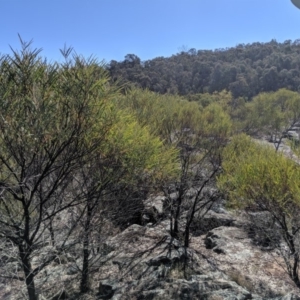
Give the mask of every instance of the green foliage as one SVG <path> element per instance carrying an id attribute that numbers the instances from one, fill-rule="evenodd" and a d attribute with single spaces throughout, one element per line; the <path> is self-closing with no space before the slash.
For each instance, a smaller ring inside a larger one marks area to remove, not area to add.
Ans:
<path id="1" fill-rule="evenodd" d="M 197 150 L 195 155 L 201 157 L 213 148 L 220 148 L 227 140 L 231 133 L 232 125 L 229 115 L 223 108 L 225 104 L 232 97 L 226 92 L 214 95 L 215 101 L 203 108 L 193 101 L 187 101 L 177 96 L 156 94 L 152 92 L 134 89 L 126 95 L 118 99 L 117 103 L 125 109 L 134 114 L 141 125 L 149 127 L 151 133 L 158 133 L 165 143 L 165 145 L 181 146 L 185 145 Z M 194 161 L 195 157 L 191 154 L 190 158 Z"/>
<path id="2" fill-rule="evenodd" d="M 113 80 L 120 80 L 133 83 L 135 87 L 146 88 L 161 94 L 172 93 L 170 94 L 189 95 L 193 101 L 196 93 L 197 97 L 204 106 L 209 104 L 210 100 L 206 93 L 220 92 L 224 89 L 231 92 L 234 99 L 241 97 L 248 100 L 255 96 L 261 92 L 271 92 L 283 88 L 298 91 L 300 83 L 299 60 L 299 49 L 300 45 L 299 40 L 292 41 L 288 40 L 282 43 L 273 40 L 266 43 L 241 44 L 231 48 L 210 50 L 197 50 L 193 49 L 186 51 L 182 51 L 170 57 L 159 57 L 142 62 L 139 58 L 132 54 L 126 56 L 123 62 L 111 61 L 108 67 L 110 73 Z M 198 94 L 203 94 L 203 97 L 199 97 Z"/>
<path id="3" fill-rule="evenodd" d="M 204 108 L 210 104 L 217 102 L 217 103 L 222 104 L 220 103 L 224 104 L 224 107 L 228 107 L 227 106 L 232 100 L 232 94 L 229 92 L 225 90 L 223 90 L 219 92 L 215 92 L 211 94 L 210 93 L 196 94 L 190 94 L 185 97 L 190 101 L 194 101 L 199 103 Z"/>
<path id="4" fill-rule="evenodd" d="M 220 104 L 214 103 L 209 105 L 202 111 L 201 120 L 201 130 L 205 136 L 209 136 L 214 138 L 219 141 L 223 140 L 224 142 L 230 136 L 232 127 L 232 123 L 229 115 L 224 110 Z"/>
<path id="5" fill-rule="evenodd" d="M 121 169 L 126 169 L 126 176 L 121 180 L 137 180 L 141 176 L 146 176 L 149 180 L 162 181 L 172 177 L 175 179 L 178 174 L 178 164 L 177 160 L 178 154 L 176 148 L 165 146 L 160 139 L 152 134 L 146 126 L 141 126 L 133 116 L 124 111 L 118 111 L 118 119 L 113 125 L 109 133 L 103 149 L 103 154 L 109 156 L 113 155 L 119 164 Z"/>
<path id="6" fill-rule="evenodd" d="M 285 212 L 288 216 L 292 215 L 295 206 L 300 206 L 300 186 L 299 182 L 300 170 L 299 166 L 292 160 L 277 152 L 268 145 L 262 145 L 245 135 L 239 135 L 234 137 L 230 143 L 225 149 L 223 155 L 223 172 L 218 181 L 220 188 L 229 194 L 230 203 L 235 206 L 244 207 L 254 205 L 262 209 L 272 210 L 271 211 L 279 209 Z"/>
<path id="7" fill-rule="evenodd" d="M 2 56 L 0 66 L 0 193 L 0 238 L 9 239 L 19 250 L 19 258 L 22 265 L 29 298 L 33 300 L 37 299 L 34 281 L 34 277 L 53 260 L 54 256 L 33 269 L 31 261 L 36 254 L 41 237 L 55 245 L 59 214 L 68 210 L 64 216 L 68 218 L 69 211 L 78 212 L 78 222 L 84 220 L 84 261 L 87 262 L 89 257 L 89 236 L 91 232 L 91 221 L 99 202 L 103 199 L 104 189 L 108 194 L 108 188 L 112 193 L 119 186 L 138 189 L 139 184 L 149 184 L 150 188 L 158 182 L 167 181 L 178 176 L 178 152 L 171 146 L 166 146 L 151 127 L 147 127 L 140 118 L 127 108 L 118 105 L 117 98 L 122 98 L 117 87 L 110 83 L 107 71 L 93 58 L 86 59 L 76 54 L 70 57 L 71 49 L 61 50 L 66 60 L 61 64 L 48 64 L 39 56 L 40 49 L 31 50 L 30 44 L 21 40 L 21 52 L 13 51 L 12 55 Z M 88 263 L 83 266 L 83 277 L 87 279 Z M 66 239 L 75 232 L 73 226 L 68 232 L 64 232 Z"/>
<path id="8" fill-rule="evenodd" d="M 300 260 L 299 259 L 299 237 L 300 225 L 299 221 L 300 203 L 300 186 L 299 182 L 300 170 L 299 164 L 282 153 L 276 151 L 268 145 L 262 145 L 245 135 L 240 135 L 234 137 L 223 153 L 223 173 L 219 176 L 218 181 L 219 188 L 229 195 L 229 203 L 234 207 L 244 208 L 246 207 L 266 213 L 266 217 L 270 219 L 270 222 L 263 222 L 259 223 L 256 218 L 254 226 L 274 244 L 277 246 L 285 262 L 286 271 L 298 287 L 300 287 L 300 281 L 298 272 Z M 270 224 L 273 224 L 271 229 L 275 234 L 267 234 L 270 229 Z M 282 242 L 289 251 L 282 251 Z"/>
<path id="9" fill-rule="evenodd" d="M 261 93 L 255 97 L 252 102 L 247 103 L 245 107 L 247 111 L 247 113 L 244 124 L 244 129 L 251 133 L 259 133 L 269 135 L 270 139 L 275 141 L 281 139 L 286 131 L 293 127 L 300 119 L 299 111 L 300 101 L 300 96 L 298 93 L 284 89 L 283 89 L 270 93 Z"/>
<path id="10" fill-rule="evenodd" d="M 158 134 L 167 144 L 175 144 L 179 142 L 185 129 L 194 129 L 200 117 L 200 111 L 199 107 L 195 102 L 191 102 L 184 100 L 180 97 L 171 95 L 161 95 L 145 90 L 134 89 L 118 100 L 118 104 L 122 107 L 127 109 L 136 116 L 140 124 L 148 127 L 152 133 Z"/>

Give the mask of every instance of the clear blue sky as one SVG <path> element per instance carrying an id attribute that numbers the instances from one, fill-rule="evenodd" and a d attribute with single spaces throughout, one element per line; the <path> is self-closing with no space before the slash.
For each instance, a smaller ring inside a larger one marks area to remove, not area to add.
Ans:
<path id="1" fill-rule="evenodd" d="M 129 53 L 135 54 L 143 60 L 149 59 L 159 56 L 170 56 L 185 48 L 210 49 L 231 47 L 241 43 L 266 42 L 275 39 L 280 42 L 290 39 L 294 40 L 300 38 L 300 10 L 293 6 L 290 0 L 85 0 L 0 0 L 1 17 L 0 22 L 0 54 L 9 53 L 9 44 L 14 48 L 19 48 L 18 33 L 27 41 L 33 39 L 34 47 L 43 48 L 43 55 L 50 60 L 56 60 L 60 58 L 59 49 L 66 44 L 75 48 L 76 52 L 85 56 L 94 55 L 100 60 L 123 60 L 125 55 Z"/>

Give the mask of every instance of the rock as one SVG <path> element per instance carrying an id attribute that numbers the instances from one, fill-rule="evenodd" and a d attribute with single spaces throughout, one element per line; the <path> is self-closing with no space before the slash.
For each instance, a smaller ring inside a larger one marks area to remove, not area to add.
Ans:
<path id="1" fill-rule="evenodd" d="M 8 253 L 1 253 L 0 260 L 1 264 L 4 264 L 14 262 L 18 262 L 19 260 L 17 256 L 18 255 L 14 253 L 13 252 L 11 256 L 9 253 L 8 255 L 9 251 L 7 251 Z"/>
<path id="2" fill-rule="evenodd" d="M 152 210 L 158 214 L 163 214 L 163 208 L 164 202 L 166 199 L 166 197 L 164 196 L 158 196 L 154 197 L 151 197 L 144 202 L 145 207 L 146 211 L 148 210 Z"/>
<path id="3" fill-rule="evenodd" d="M 217 213 L 214 211 L 210 211 L 207 213 L 202 217 L 200 217 L 194 220 L 193 221 L 191 225 L 191 231 L 194 237 L 195 236 L 199 236 L 208 233 L 210 230 L 223 226 L 229 227 L 234 225 L 235 223 L 235 218 L 231 215 L 227 213 Z"/>
<path id="4" fill-rule="evenodd" d="M 207 249 L 211 249 L 217 253 L 220 253 L 225 254 L 229 252 L 228 248 L 229 249 L 231 250 L 235 248 L 238 248 L 238 246 L 243 247 L 241 242 L 239 241 L 247 238 L 247 235 L 242 229 L 234 227 L 229 227 L 221 226 L 210 231 L 207 235 L 205 239 L 205 244 L 207 248 Z M 247 256 L 249 252 L 245 251 L 244 255 Z M 242 255 L 242 253 L 239 254 Z"/>
<path id="5" fill-rule="evenodd" d="M 110 285 L 114 293 L 111 299 L 115 300 L 146 299 L 158 300 L 163 299 L 248 299 L 265 300 L 270 299 L 283 300 L 283 295 L 292 292 L 292 297 L 295 297 L 297 289 L 293 288 L 293 284 L 289 278 L 285 277 L 284 284 L 280 285 L 281 279 L 275 274 L 287 275 L 278 266 L 274 270 L 265 264 L 276 264 L 272 259 L 273 254 L 269 256 L 254 245 L 248 234 L 241 225 L 247 220 L 230 213 L 221 213 L 211 212 L 205 216 L 210 220 L 214 220 L 216 224 L 225 224 L 229 226 L 221 226 L 210 230 L 206 236 L 191 237 L 190 249 L 183 248 L 181 240 L 170 237 L 167 226 L 170 221 L 164 220 L 150 227 L 145 227 L 137 225 L 132 225 L 116 236 L 107 241 L 108 245 L 113 245 L 115 250 L 109 254 L 112 258 L 106 267 L 100 266 L 99 274 L 117 284 L 101 282 Z M 264 273 L 265 267 L 272 272 L 270 276 Z M 260 267 L 260 261 L 263 261 L 263 268 Z M 298 298 L 285 298 L 289 300 Z"/>
<path id="6" fill-rule="evenodd" d="M 164 300 L 172 299 L 239 300 L 300 300 L 300 293 L 283 269 L 278 265 L 278 261 L 284 263 L 276 252 L 262 251 L 250 236 L 245 225 L 248 219 L 230 212 L 219 213 L 211 211 L 200 218 L 201 222 L 192 225 L 199 225 L 198 235 L 194 226 L 191 237 L 190 248 L 183 247 L 182 240 L 170 236 L 169 227 L 170 220 L 159 221 L 149 226 L 131 225 L 126 229 L 103 242 L 96 255 L 91 255 L 90 264 L 93 268 L 91 279 L 91 291 L 83 295 L 77 295 L 78 285 L 72 293 L 66 282 L 79 283 L 78 269 L 82 264 L 82 258 L 78 258 L 75 262 L 57 265 L 53 264 L 46 267 L 36 278 L 36 284 L 42 286 L 47 278 L 47 284 L 61 291 L 48 299 L 56 300 L 63 299 L 103 299 L 122 300 L 141 299 Z M 44 252 L 40 253 L 38 259 L 43 258 L 50 248 L 45 247 Z M 201 235 L 200 226 L 206 226 L 207 234 Z M 63 286 L 68 286 L 68 293 L 64 290 Z M 262 214 L 261 219 L 267 219 Z M 259 218 L 255 213 L 254 218 Z"/>
<path id="7" fill-rule="evenodd" d="M 286 134 L 289 139 L 299 140 L 299 133 L 293 130 L 288 130 Z"/>
<path id="8" fill-rule="evenodd" d="M 206 244 L 207 249 L 211 249 L 217 253 L 220 254 L 225 254 L 225 250 L 223 248 L 224 244 L 225 246 L 225 241 L 220 239 L 221 238 L 217 235 L 211 232 L 209 232 L 206 237 L 205 242 L 205 246 Z"/>
<path id="9" fill-rule="evenodd" d="M 129 295 L 124 294 L 124 299 L 144 299 L 161 300 L 172 299 L 176 300 L 187 299 L 206 299 L 215 300 L 219 299 L 235 300 L 233 299 L 244 300 L 250 299 L 263 300 L 260 297 L 253 295 L 233 282 L 223 281 L 215 281 L 210 277 L 199 275 L 201 276 L 194 276 L 189 280 L 181 279 L 150 282 L 148 285 L 145 280 L 138 286 L 134 288 L 137 290 Z M 114 299 L 120 299 L 119 297 L 113 298 Z"/>
<path id="10" fill-rule="evenodd" d="M 190 247 L 206 256 L 214 267 L 228 276 L 228 280 L 233 281 L 252 293 L 258 294 L 264 299 L 283 299 L 283 295 L 287 295 L 288 293 L 292 293 L 293 297 L 300 296 L 299 290 L 292 281 L 284 270 L 282 266 L 284 266 L 284 260 L 277 251 L 265 251 L 255 245 L 249 236 L 247 231 L 242 227 L 230 227 L 222 226 L 212 230 L 204 237 L 192 237 Z M 204 274 L 210 274 L 207 270 Z M 239 218 L 239 224 L 242 222 Z"/>
<path id="11" fill-rule="evenodd" d="M 197 195 L 198 191 L 199 190 L 195 188 L 191 188 L 185 193 L 185 197 L 188 199 L 191 199 L 195 197 Z"/>
<path id="12" fill-rule="evenodd" d="M 13 273 L 18 272 L 22 270 L 22 264 L 20 262 L 16 261 L 14 262 L 10 262 L 5 264 L 5 267 L 6 271 L 12 272 Z M 3 266 L 2 268 L 4 268 Z"/>
<path id="13" fill-rule="evenodd" d="M 174 192 L 170 194 L 169 197 L 171 200 L 172 201 L 176 201 L 178 198 L 178 192 Z"/>

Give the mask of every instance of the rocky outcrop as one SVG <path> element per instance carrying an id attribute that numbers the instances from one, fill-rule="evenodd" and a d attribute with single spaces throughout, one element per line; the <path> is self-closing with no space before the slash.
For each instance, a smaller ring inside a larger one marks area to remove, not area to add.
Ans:
<path id="1" fill-rule="evenodd" d="M 242 220 L 229 214 L 225 217 L 222 213 L 220 217 L 227 225 L 212 229 L 208 234 L 192 238 L 190 249 L 184 249 L 178 240 L 171 238 L 168 233 L 168 223 L 165 221 L 152 228 L 133 225 L 117 236 L 111 239 L 108 244 L 116 249 L 109 254 L 113 259 L 100 269 L 104 285 L 110 285 L 113 292 L 112 299 L 224 299 L 300 299 L 298 291 L 292 282 L 278 264 L 279 255 L 274 252 L 265 252 L 254 245 L 246 230 L 241 226 Z M 205 217 L 218 218 L 214 213 Z"/>
<path id="2" fill-rule="evenodd" d="M 115 300 L 120 299 L 132 299 L 134 296 L 137 299 L 154 299 L 158 300 L 173 299 L 212 299 L 210 300 L 225 299 L 230 300 L 235 299 L 239 300 L 254 299 L 262 299 L 251 294 L 246 290 L 239 286 L 235 282 L 231 282 L 224 280 L 218 280 L 205 275 L 193 275 L 189 280 L 181 279 L 156 280 L 146 284 L 146 280 L 140 283 L 135 287 L 136 291 L 132 290 L 130 294 L 123 292 L 116 294 L 111 298 Z"/>
<path id="3" fill-rule="evenodd" d="M 250 299 L 263 300 L 273 299 L 282 300 L 295 300 L 300 299 L 300 293 L 282 267 L 284 263 L 276 250 L 265 250 L 254 243 L 247 230 L 248 220 L 241 214 L 233 214 L 221 209 L 219 214 L 213 210 L 193 223 L 193 235 L 188 249 L 182 246 L 180 241 L 170 236 L 169 231 L 169 224 L 167 220 L 159 221 L 155 225 L 147 224 L 146 226 L 132 225 L 123 231 L 108 239 L 102 246 L 103 250 L 90 256 L 91 275 L 91 291 L 86 295 L 78 295 L 78 277 L 82 263 L 79 255 L 66 253 L 66 259 L 57 260 L 43 270 L 37 278 L 37 285 L 42 281 L 44 289 L 41 293 L 41 299 L 103 299 L 124 300 L 128 299 L 147 300 L 177 299 L 242 300 Z M 9 294 L 1 299 L 12 299 Z M 201 226 L 206 228 L 199 230 Z"/>
<path id="4" fill-rule="evenodd" d="M 294 294 L 293 299 L 300 299 L 299 291 L 295 285 L 291 280 L 284 269 L 285 264 L 279 252 L 275 250 L 266 251 L 255 245 L 245 229 L 242 227 L 231 227 L 221 226 L 210 231 L 204 236 L 192 238 L 191 247 L 205 255 L 212 261 L 219 270 L 223 272 L 231 279 L 248 290 L 263 296 L 263 298 L 268 297 L 283 296 L 291 292 Z"/>

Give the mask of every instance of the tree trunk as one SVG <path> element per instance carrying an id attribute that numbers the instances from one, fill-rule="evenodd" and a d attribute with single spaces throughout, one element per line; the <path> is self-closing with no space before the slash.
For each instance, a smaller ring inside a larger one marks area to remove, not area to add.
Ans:
<path id="1" fill-rule="evenodd" d="M 175 215 L 174 220 L 174 228 L 172 236 L 176 238 L 178 237 L 179 229 L 179 221 L 181 209 L 183 194 L 183 192 L 181 191 L 179 191 L 179 195 L 178 196 Z"/>
<path id="2" fill-rule="evenodd" d="M 286 223 L 284 220 L 284 227 L 283 227 L 285 235 L 284 237 L 290 250 L 290 251 L 293 256 L 293 265 L 292 267 L 289 261 L 288 263 L 290 264 L 289 273 L 289 274 L 291 278 L 297 286 L 299 289 L 300 287 L 300 281 L 298 272 L 299 262 L 299 255 L 296 249 L 294 238 L 296 233 L 293 230 L 292 234 L 290 234 L 286 225 Z"/>
<path id="3" fill-rule="evenodd" d="M 294 255 L 293 269 L 292 272 L 292 279 L 297 286 L 299 289 L 300 287 L 300 281 L 298 272 L 299 260 L 299 256 L 296 252 Z"/>
<path id="4" fill-rule="evenodd" d="M 197 198 L 196 198 L 193 205 L 191 213 L 187 215 L 186 225 L 184 235 L 184 245 L 186 248 L 189 247 L 190 229 L 191 224 L 194 218 L 196 208 L 196 204 L 198 200 Z"/>
<path id="5" fill-rule="evenodd" d="M 49 224 L 49 228 L 48 228 L 50 233 L 51 239 L 51 243 L 54 248 L 55 244 L 55 237 L 53 228 L 52 224 L 52 220 L 50 220 Z"/>
<path id="6" fill-rule="evenodd" d="M 190 225 L 189 223 L 186 227 L 185 232 L 185 236 L 184 245 L 186 248 L 189 247 L 189 243 L 190 231 Z"/>
<path id="7" fill-rule="evenodd" d="M 22 248 L 22 245 L 19 245 L 19 253 L 22 263 L 23 269 L 25 276 L 25 281 L 28 293 L 29 300 L 38 300 L 38 295 L 37 297 L 36 292 L 34 280 L 34 274 L 33 276 L 32 271 L 31 264 L 29 259 L 29 255 L 26 251 L 25 253 L 23 246 Z"/>
<path id="8" fill-rule="evenodd" d="M 81 293 L 87 293 L 90 287 L 89 284 L 89 255 L 90 251 L 89 246 L 90 248 L 90 242 L 89 238 L 91 221 L 92 213 L 92 208 L 90 204 L 88 202 L 87 207 L 87 214 L 84 228 L 83 247 L 83 256 L 82 273 L 80 289 Z"/>
<path id="9" fill-rule="evenodd" d="M 177 237 L 179 232 L 179 220 L 180 212 L 181 204 L 181 199 L 178 199 L 179 202 L 180 200 L 180 203 L 178 202 L 175 215 L 174 220 L 174 226 L 173 233 L 174 237 Z"/>

